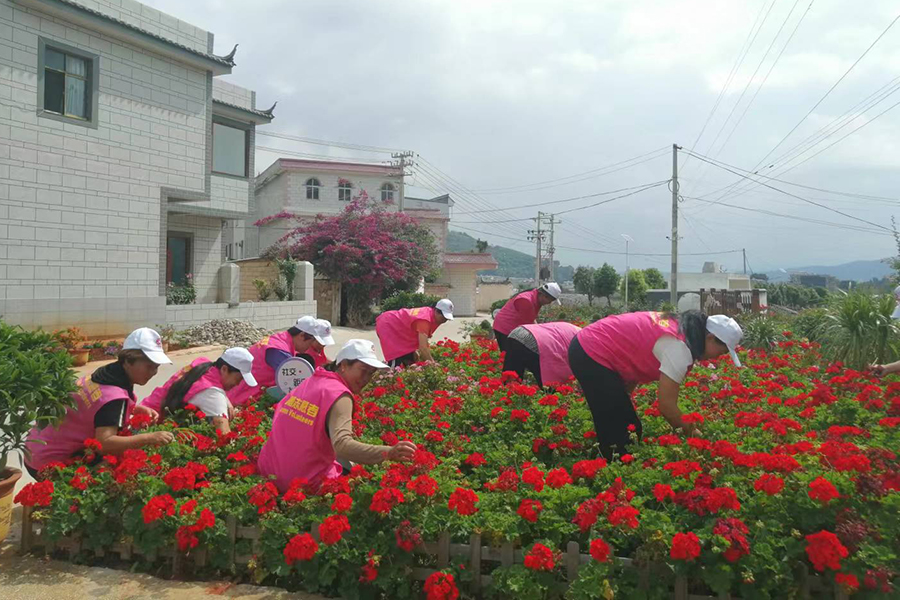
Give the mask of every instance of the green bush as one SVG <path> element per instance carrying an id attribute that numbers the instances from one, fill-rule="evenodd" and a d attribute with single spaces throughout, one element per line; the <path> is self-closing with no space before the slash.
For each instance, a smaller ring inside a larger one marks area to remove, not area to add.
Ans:
<path id="1" fill-rule="evenodd" d="M 0 320 L 0 404 L 0 469 L 6 465 L 7 456 L 14 450 L 24 451 L 27 436 L 35 422 L 40 426 L 57 423 L 65 416 L 67 407 L 75 405 L 70 395 L 75 389 L 75 374 L 70 368 L 72 360 L 69 354 L 51 334 L 42 331 L 30 332 Z"/>
<path id="2" fill-rule="evenodd" d="M 166 288 L 166 301 L 167 305 L 180 305 L 193 304 L 196 299 L 196 290 L 193 282 L 193 278 L 192 274 L 187 274 L 184 283 L 180 284 L 176 284 L 173 282 L 169 282 Z"/>
<path id="3" fill-rule="evenodd" d="M 558 321 L 565 321 L 573 323 L 580 326 L 584 326 L 611 315 L 621 313 L 621 307 L 593 306 L 586 305 L 572 306 L 563 306 L 552 304 L 545 307 L 540 311 L 537 321 L 543 323 Z"/>
<path id="4" fill-rule="evenodd" d="M 783 340 L 782 330 L 784 331 L 783 323 L 777 319 L 770 317 L 760 315 L 755 317 L 747 319 L 742 323 L 742 327 L 744 335 L 741 344 L 744 348 L 770 350 L 779 341 Z"/>
<path id="5" fill-rule="evenodd" d="M 385 312 L 405 308 L 414 308 L 426 306 L 432 306 L 442 299 L 437 296 L 429 294 L 414 292 L 404 292 L 396 292 L 381 302 L 381 312 Z"/>
<path id="6" fill-rule="evenodd" d="M 822 353 L 830 359 L 843 362 L 853 369 L 863 369 L 872 363 L 884 363 L 895 357 L 900 343 L 900 330 L 891 317 L 895 304 L 894 296 L 888 295 L 876 296 L 859 293 L 852 293 L 834 297 L 827 308 L 827 320 L 823 328 Z"/>
<path id="7" fill-rule="evenodd" d="M 826 327 L 829 321 L 827 309 L 822 308 L 815 308 L 805 310 L 795 317 L 791 319 L 788 328 L 793 332 L 799 336 L 807 339 L 812 342 L 820 342 L 823 340 Z"/>

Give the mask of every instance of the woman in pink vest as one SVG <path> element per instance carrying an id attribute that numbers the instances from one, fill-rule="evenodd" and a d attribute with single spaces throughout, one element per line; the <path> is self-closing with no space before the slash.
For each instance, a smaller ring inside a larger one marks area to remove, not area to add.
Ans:
<path id="1" fill-rule="evenodd" d="M 230 348 L 214 363 L 202 357 L 195 360 L 187 367 L 170 378 L 164 385 L 157 388 L 139 404 L 157 412 L 161 421 L 183 409 L 186 404 L 191 404 L 207 416 L 222 434 L 230 432 L 229 419 L 234 409 L 225 393 L 243 381 L 250 389 L 258 386 L 252 374 L 253 356 L 245 348 Z"/>
<path id="2" fill-rule="evenodd" d="M 150 328 L 141 328 L 132 332 L 125 340 L 116 362 L 99 368 L 90 376 L 79 380 L 78 389 L 73 395 L 75 406 L 69 409 L 59 426 L 36 426 L 30 431 L 26 445 L 25 465 L 30 474 L 37 478 L 39 471 L 52 462 L 68 463 L 84 454 L 84 441 L 93 438 L 100 442 L 102 454 L 118 455 L 129 449 L 161 445 L 172 442 L 174 438 L 171 432 L 156 432 L 125 436 L 119 434 L 127 424 L 132 414 L 158 418 L 156 411 L 135 405 L 134 385 L 146 385 L 156 374 L 159 365 L 172 363 L 163 352 L 161 336 Z"/>
<path id="3" fill-rule="evenodd" d="M 408 309 L 399 309 L 382 313 L 376 320 L 376 333 L 379 339 L 384 357 L 390 367 L 408 366 L 418 361 L 422 362 L 432 360 L 430 349 L 429 340 L 440 325 L 453 319 L 453 303 L 448 299 L 442 299 L 432 307 L 423 307 Z"/>
<path id="4" fill-rule="evenodd" d="M 570 344 L 581 328 L 567 322 L 552 322 L 550 323 L 525 325 L 515 328 L 510 334 L 506 342 L 503 370 L 516 372 L 522 379 L 526 370 L 531 372 L 539 386 L 564 383 L 570 380 L 573 375 L 568 363 L 567 355 Z"/>
<path id="5" fill-rule="evenodd" d="M 581 330 L 571 343 L 568 352 L 569 366 L 580 384 L 591 412 L 602 457 L 610 459 L 623 453 L 630 441 L 629 426 L 633 426 L 637 441 L 642 437 L 641 424 L 631 400 L 631 393 L 636 385 L 658 381 L 659 410 L 673 428 L 695 436 L 701 434 L 695 424 L 685 424 L 677 404 L 680 385 L 695 361 L 713 359 L 729 351 L 735 366 L 741 366 L 736 350 L 743 334 L 737 322 L 724 315 L 708 316 L 698 311 L 687 311 L 677 315 L 652 312 L 640 312 L 611 316 L 600 320 Z"/>
<path id="6" fill-rule="evenodd" d="M 559 303 L 561 292 L 560 286 L 554 282 L 548 282 L 540 287 L 520 293 L 509 300 L 499 311 L 494 318 L 493 326 L 494 334 L 500 350 L 505 352 L 507 338 L 514 329 L 522 325 L 534 324 L 541 308 L 555 301 Z"/>
<path id="7" fill-rule="evenodd" d="M 411 441 L 401 441 L 392 447 L 364 444 L 354 438 L 352 427 L 353 395 L 361 392 L 378 369 L 389 368 L 385 364 L 377 360 L 373 342 L 353 338 L 338 353 L 334 363 L 316 371 L 276 405 L 270 434 L 261 451 L 258 461 L 258 468 L 261 475 L 273 477 L 276 486 L 283 494 L 295 479 L 304 480 L 315 489 L 324 479 L 341 476 L 343 469 L 337 459 L 363 464 L 377 464 L 385 460 L 410 461 L 417 448 Z"/>
<path id="8" fill-rule="evenodd" d="M 268 336 L 248 349 L 253 358 L 253 376 L 261 388 L 268 388 L 276 385 L 276 375 L 275 370 L 285 359 L 296 356 L 303 358 L 314 368 L 324 366 L 328 361 L 323 348 L 334 344 L 330 322 L 310 316 L 305 316 L 298 319 L 294 326 L 285 331 Z M 227 394 L 233 405 L 243 405 L 256 393 L 261 390 L 241 382 Z"/>

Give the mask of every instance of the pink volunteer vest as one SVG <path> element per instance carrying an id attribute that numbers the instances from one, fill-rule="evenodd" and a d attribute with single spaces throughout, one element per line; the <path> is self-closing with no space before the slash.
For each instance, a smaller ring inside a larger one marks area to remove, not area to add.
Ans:
<path id="1" fill-rule="evenodd" d="M 108 402 L 121 399 L 126 400 L 126 423 L 130 417 L 134 403 L 127 391 L 116 386 L 95 384 L 88 375 L 77 382 L 79 389 L 73 394 L 76 404 L 74 408 L 69 408 L 61 424 L 57 427 L 47 426 L 42 429 L 34 428 L 29 433 L 26 447 L 31 456 L 27 461 L 28 465 L 38 471 L 51 462 L 69 462 L 74 454 L 83 449 L 85 440 L 95 437 L 94 417 L 97 411 Z"/>
<path id="2" fill-rule="evenodd" d="M 653 347 L 660 337 L 668 335 L 684 341 L 685 337 L 678 330 L 678 322 L 674 319 L 667 319 L 659 312 L 637 312 L 606 317 L 588 326 L 578 333 L 577 338 L 588 356 L 597 362 L 618 373 L 626 383 L 643 384 L 658 380 L 660 376 L 660 364 L 653 353 Z"/>
<path id="3" fill-rule="evenodd" d="M 152 393 L 142 400 L 139 404 L 152 409 L 160 413 L 165 398 L 170 388 L 189 371 L 195 367 L 210 362 L 208 358 L 203 357 L 199 357 L 175 374 L 162 386 L 156 388 Z"/>
<path id="4" fill-rule="evenodd" d="M 493 329 L 503 334 L 507 335 L 518 326 L 535 323 L 540 308 L 538 304 L 538 288 L 527 292 L 523 292 L 510 299 L 501 309 L 494 320 L 493 325 Z M 529 300 L 531 308 L 527 313 L 520 312 L 515 305 L 515 301 L 522 298 Z"/>
<path id="5" fill-rule="evenodd" d="M 326 428 L 328 411 L 337 399 L 344 394 L 353 395 L 339 375 L 319 368 L 312 376 L 303 382 L 276 405 L 270 434 L 259 455 L 258 470 L 264 476 L 276 476 L 275 485 L 283 493 L 288 489 L 293 478 L 303 478 L 315 486 L 324 479 L 340 476 L 341 471 Z"/>
<path id="6" fill-rule="evenodd" d="M 296 354 L 293 344 L 293 339 L 288 330 L 286 330 L 263 339 L 248 349 L 253 357 L 251 372 L 260 387 L 250 387 L 243 380 L 236 386 L 227 392 L 227 396 L 235 406 L 239 406 L 247 402 L 249 398 L 263 387 L 272 387 L 276 385 L 274 369 L 267 364 L 265 358 L 266 350 L 270 348 L 279 349 L 293 356 Z"/>
<path id="7" fill-rule="evenodd" d="M 418 349 L 418 334 L 413 328 L 413 324 L 417 321 L 423 320 L 428 322 L 430 326 L 429 337 L 433 335 L 438 326 L 436 322 L 435 310 L 432 306 L 408 309 L 400 309 L 383 313 L 376 319 L 376 332 L 386 361 L 390 361 L 410 353 Z"/>
<path id="8" fill-rule="evenodd" d="M 573 324 L 566 322 L 553 322 L 549 323 L 526 325 L 522 326 L 534 336 L 538 346 L 542 383 L 546 384 L 561 383 L 567 382 L 573 375 L 568 363 L 568 349 L 572 340 L 581 329 Z"/>

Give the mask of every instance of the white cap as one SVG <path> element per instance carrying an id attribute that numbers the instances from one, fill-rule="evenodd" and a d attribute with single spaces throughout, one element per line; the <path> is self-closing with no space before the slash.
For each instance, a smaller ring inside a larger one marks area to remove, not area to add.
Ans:
<path id="1" fill-rule="evenodd" d="M 301 331 L 314 337 L 316 341 L 324 346 L 332 345 L 335 343 L 331 333 L 331 323 L 323 319 L 317 319 L 311 316 L 303 316 L 297 320 L 295 327 Z"/>
<path id="2" fill-rule="evenodd" d="M 453 314 L 454 306 L 451 300 L 445 298 L 437 302 L 436 307 L 443 315 L 447 320 L 453 320 L 454 318 Z"/>
<path id="3" fill-rule="evenodd" d="M 250 352 L 244 348 L 234 347 L 226 350 L 221 357 L 223 361 L 232 367 L 239 370 L 245 383 L 251 387 L 256 387 L 258 384 L 251 371 L 254 358 Z"/>
<path id="4" fill-rule="evenodd" d="M 559 285 L 555 282 L 547 282 L 540 287 L 540 290 L 546 293 L 556 300 L 558 304 L 561 304 L 560 295 L 561 297 L 561 289 Z"/>
<path id="5" fill-rule="evenodd" d="M 123 342 L 123 350 L 141 350 L 149 360 L 157 364 L 171 364 L 172 362 L 164 353 L 162 347 L 162 340 L 160 334 L 151 328 L 139 328 L 130 333 Z"/>
<path id="6" fill-rule="evenodd" d="M 738 323 L 733 319 L 727 316 L 721 315 L 712 315 L 708 317 L 706 327 L 708 332 L 726 345 L 734 363 L 738 367 L 742 366 L 737 354 L 736 349 L 743 336 L 742 330 Z"/>
<path id="7" fill-rule="evenodd" d="M 375 346 L 373 342 L 361 339 L 351 339 L 344 345 L 338 353 L 335 359 L 335 363 L 338 364 L 345 360 L 359 360 L 370 366 L 380 369 L 385 369 L 390 367 L 377 359 L 375 352 Z"/>

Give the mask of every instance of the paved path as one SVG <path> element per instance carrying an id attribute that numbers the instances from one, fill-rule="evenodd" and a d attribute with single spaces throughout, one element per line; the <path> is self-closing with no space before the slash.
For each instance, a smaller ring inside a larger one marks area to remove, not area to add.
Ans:
<path id="1" fill-rule="evenodd" d="M 228 587 L 227 582 L 174 582 L 145 575 L 103 568 L 78 566 L 65 562 L 18 556 L 16 549 L 20 525 L 21 507 L 16 506 L 13 515 L 13 527 L 7 542 L 0 550 L 0 600 L 48 600 L 129 599 L 190 600 L 214 595 L 249 600 L 278 600 L 290 598 L 313 600 L 320 597 L 306 594 L 292 594 L 279 590 L 246 585 Z M 169 354 L 174 364 L 161 366 L 157 376 L 145 386 L 137 387 L 135 391 L 140 400 L 165 382 L 174 373 L 201 355 L 216 359 L 224 348 L 219 345 L 175 351 Z M 350 339 L 361 338 L 375 342 L 380 355 L 380 348 L 374 328 L 364 330 L 341 327 L 332 329 L 336 344 L 325 351 L 332 359 L 339 348 Z M 445 338 L 460 342 L 465 340 L 461 329 L 469 322 L 480 322 L 485 316 L 472 318 L 460 318 L 442 325 L 435 335 L 435 341 Z M 76 369 L 79 376 L 86 375 L 110 361 L 92 363 Z M 33 481 L 27 473 L 23 473 L 16 490 Z M 20 459 L 16 455 L 9 460 L 11 465 L 18 466 Z"/>

